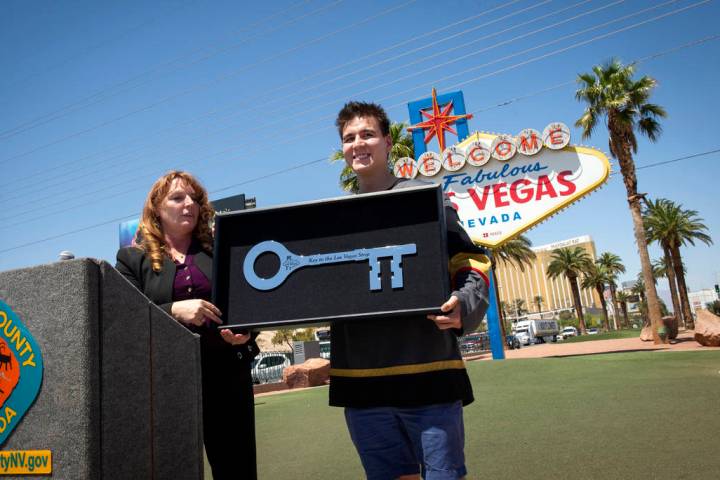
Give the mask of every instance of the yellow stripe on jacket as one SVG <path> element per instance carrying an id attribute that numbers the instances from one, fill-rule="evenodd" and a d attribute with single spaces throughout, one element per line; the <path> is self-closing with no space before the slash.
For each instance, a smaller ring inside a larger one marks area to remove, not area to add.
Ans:
<path id="1" fill-rule="evenodd" d="M 490 260 L 486 255 L 482 254 L 458 253 L 451 258 L 449 264 L 450 275 L 454 285 L 457 274 L 470 270 L 475 271 L 480 274 L 488 287 L 489 285 L 488 272 L 491 266 Z"/>
<path id="2" fill-rule="evenodd" d="M 404 365 L 388 367 L 363 369 L 342 369 L 330 368 L 330 376 L 343 377 L 374 377 L 398 375 L 413 374 L 430 372 L 442 370 L 459 369 L 465 369 L 465 365 L 463 360 L 446 360 L 429 363 Z"/>

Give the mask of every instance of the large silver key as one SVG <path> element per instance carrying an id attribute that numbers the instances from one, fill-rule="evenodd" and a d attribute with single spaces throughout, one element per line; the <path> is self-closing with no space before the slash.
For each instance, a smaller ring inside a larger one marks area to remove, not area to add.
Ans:
<path id="1" fill-rule="evenodd" d="M 343 252 L 338 252 L 305 256 L 294 254 L 279 242 L 269 240 L 258 243 L 250 249 L 244 260 L 243 271 L 246 280 L 253 287 L 259 290 L 271 290 L 282 284 L 289 275 L 299 268 L 334 263 L 368 261 L 370 268 L 369 276 L 370 290 L 381 290 L 381 269 L 380 258 L 391 258 L 391 270 L 392 274 L 391 285 L 393 289 L 403 288 L 402 256 L 416 254 L 416 244 L 407 244 L 374 248 L 364 248 Z M 280 261 L 280 267 L 277 273 L 269 278 L 263 278 L 258 276 L 255 271 L 255 263 L 258 257 L 266 253 L 276 254 Z"/>

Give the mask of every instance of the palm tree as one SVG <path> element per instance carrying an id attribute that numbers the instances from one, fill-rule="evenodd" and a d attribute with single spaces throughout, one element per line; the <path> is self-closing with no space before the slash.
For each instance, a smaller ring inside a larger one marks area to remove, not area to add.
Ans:
<path id="1" fill-rule="evenodd" d="M 627 303 L 630 299 L 630 295 L 624 291 L 619 291 L 621 292 L 617 292 L 616 297 L 617 302 L 619 303 L 623 314 L 624 321 L 624 325 L 626 328 L 629 327 L 629 323 L 627 307 Z"/>
<path id="2" fill-rule="evenodd" d="M 631 292 L 639 297 L 638 307 L 641 313 L 643 321 L 643 327 L 650 325 L 650 320 L 648 316 L 647 305 L 647 291 L 644 279 L 644 275 L 642 271 L 638 272 L 636 282 L 631 288 Z M 658 268 L 653 267 L 653 282 L 656 287 L 658 279 L 660 275 Z"/>
<path id="3" fill-rule="evenodd" d="M 574 305 L 579 322 L 579 326 L 582 334 L 587 333 L 582 311 L 582 305 L 577 280 L 581 273 L 586 270 L 588 265 L 592 263 L 590 256 L 582 247 L 573 247 L 571 248 L 563 248 L 556 250 L 551 253 L 551 260 L 547 268 L 547 274 L 548 278 L 556 278 L 563 274 L 568 279 L 572 293 Z"/>
<path id="4" fill-rule="evenodd" d="M 647 102 L 657 82 L 647 75 L 634 82 L 635 64 L 625 66 L 616 60 L 612 60 L 606 64 L 593 67 L 593 72 L 578 75 L 577 81 L 580 86 L 576 93 L 576 99 L 587 103 L 586 109 L 575 125 L 583 129 L 583 138 L 589 138 L 600 120 L 605 116 L 609 137 L 609 148 L 612 156 L 618 160 L 626 189 L 629 206 L 633 222 L 635 238 L 647 289 L 647 297 L 649 316 L 653 329 L 653 338 L 655 343 L 666 343 L 667 339 L 660 338 L 658 331 L 662 325 L 659 301 L 652 277 L 652 273 L 640 203 L 642 195 L 638 195 L 636 174 L 633 156 L 637 151 L 637 142 L 635 130 L 646 136 L 652 141 L 656 141 L 662 130 L 657 118 L 666 116 L 665 110 L 658 105 Z"/>
<path id="5" fill-rule="evenodd" d="M 504 338 L 508 325 L 505 324 L 505 320 L 508 315 L 508 311 L 509 307 L 505 301 L 499 301 L 499 309 L 498 313 L 500 317 L 501 331 Z M 497 287 L 496 289 L 496 299 L 497 297 Z"/>
<path id="6" fill-rule="evenodd" d="M 671 259 L 667 260 L 664 256 L 653 261 L 652 262 L 654 275 L 658 278 L 666 278 L 670 270 L 674 270 Z M 684 264 L 682 267 L 683 274 L 687 274 L 687 269 Z"/>
<path id="7" fill-rule="evenodd" d="M 616 254 L 609 252 L 603 252 L 596 261 L 596 263 L 604 268 L 608 276 L 608 283 L 611 293 L 611 298 L 615 321 L 615 328 L 618 329 L 618 323 L 617 318 L 618 314 L 617 303 L 617 278 L 620 273 L 625 273 L 626 270 L 621 258 Z"/>
<path id="8" fill-rule="evenodd" d="M 537 295 L 533 297 L 533 303 L 537 306 L 538 312 L 539 313 L 541 312 L 541 308 L 543 303 L 544 303 L 544 298 L 541 296 L 543 295 Z"/>
<path id="9" fill-rule="evenodd" d="M 520 235 L 494 248 L 489 248 L 490 252 L 491 268 L 495 287 L 496 301 L 499 306 L 501 304 L 499 294 L 499 285 L 496 273 L 496 269 L 498 261 L 502 263 L 506 266 L 510 265 L 514 265 L 523 272 L 526 265 L 530 266 L 537 256 L 531 248 L 532 242 L 525 235 Z M 507 311 L 503 309 L 500 321 L 503 339 L 506 335 L 504 318 Z"/>
<path id="10" fill-rule="evenodd" d="M 401 158 L 405 157 L 414 158 L 414 146 L 411 134 L 407 133 L 405 129 L 409 125 L 403 122 L 397 123 L 393 122 L 390 126 L 390 136 L 393 144 L 389 155 L 388 163 L 390 168 Z M 348 165 L 345 165 L 340 175 L 340 187 L 345 191 L 356 193 L 358 192 L 358 185 L 356 175 Z M 341 149 L 335 151 L 330 158 L 330 162 L 340 161 L 344 161 L 344 156 Z"/>
<path id="11" fill-rule="evenodd" d="M 686 327 L 686 322 L 684 314 L 682 313 L 678 297 L 677 285 L 669 249 L 663 248 L 664 256 L 652 263 L 654 271 L 659 278 L 667 278 L 673 307 L 673 312 L 676 319 Z M 651 241 L 650 235 L 648 235 L 648 240 Z M 647 229 L 648 222 L 646 222 L 645 224 Z"/>
<path id="12" fill-rule="evenodd" d="M 603 312 L 603 316 L 605 323 L 605 328 L 609 331 L 610 327 L 607 309 L 607 304 L 604 295 L 605 287 L 611 281 L 610 277 L 602 265 L 588 263 L 583 273 L 583 279 L 580 286 L 584 289 L 595 289 L 599 296 Z"/>
<path id="13" fill-rule="evenodd" d="M 502 263 L 506 266 L 510 265 L 514 265 L 519 269 L 524 272 L 525 266 L 530 266 L 537 256 L 532 249 L 532 243 L 529 238 L 523 235 L 517 237 L 507 241 L 501 245 L 490 248 L 492 255 L 492 266 L 495 267 L 498 261 Z"/>
<path id="14" fill-rule="evenodd" d="M 695 245 L 695 240 L 701 241 L 708 245 L 713 243 L 711 237 L 706 233 L 707 229 L 697 211 L 683 209 L 682 206 L 667 199 L 661 199 L 646 202 L 645 217 L 647 223 L 646 232 L 648 239 L 659 242 L 667 258 L 665 262 L 673 268 L 668 270 L 668 275 L 672 275 L 669 270 L 672 270 L 678 287 L 680 305 L 686 328 L 693 328 L 693 319 L 688 298 L 682 260 L 680 253 L 680 247 L 688 244 Z"/>
<path id="15" fill-rule="evenodd" d="M 525 300 L 520 298 L 515 298 L 512 303 L 512 307 L 516 316 L 516 319 L 522 316 L 528 312 L 527 308 L 525 306 Z"/>

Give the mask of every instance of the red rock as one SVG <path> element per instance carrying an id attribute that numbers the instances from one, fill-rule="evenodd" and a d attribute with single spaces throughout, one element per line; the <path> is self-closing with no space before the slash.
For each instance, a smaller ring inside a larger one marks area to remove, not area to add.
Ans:
<path id="1" fill-rule="evenodd" d="M 299 365 L 292 365 L 284 369 L 283 374 L 283 382 L 287 384 L 289 388 L 301 388 L 324 385 L 328 382 L 329 378 L 330 363 L 329 360 L 320 358 L 312 358 Z"/>
<path id="2" fill-rule="evenodd" d="M 652 326 L 646 326 L 642 328 L 640 335 L 640 340 L 643 341 L 653 341 L 653 333 Z"/>
<path id="3" fill-rule="evenodd" d="M 712 346 L 716 347 L 720 346 L 720 317 L 719 317 L 708 311 L 703 309 L 698 309 L 696 312 L 697 316 L 695 323 L 695 328 L 694 339 L 700 344 L 704 346 Z"/>

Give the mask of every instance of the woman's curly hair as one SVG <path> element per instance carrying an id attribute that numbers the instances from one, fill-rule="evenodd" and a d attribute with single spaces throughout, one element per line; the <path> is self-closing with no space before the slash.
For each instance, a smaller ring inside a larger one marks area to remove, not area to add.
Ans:
<path id="1" fill-rule="evenodd" d="M 158 212 L 161 203 L 166 197 L 174 180 L 179 179 L 186 185 L 191 187 L 195 192 L 195 200 L 200 208 L 198 221 L 193 232 L 194 239 L 198 240 L 206 251 L 211 252 L 213 243 L 211 224 L 215 212 L 208 199 L 207 192 L 195 177 L 184 171 L 170 171 L 155 182 L 150 190 L 146 199 L 136 235 L 136 245 L 144 250 L 151 260 L 152 267 L 155 272 L 162 270 L 163 256 L 169 256 Z"/>

